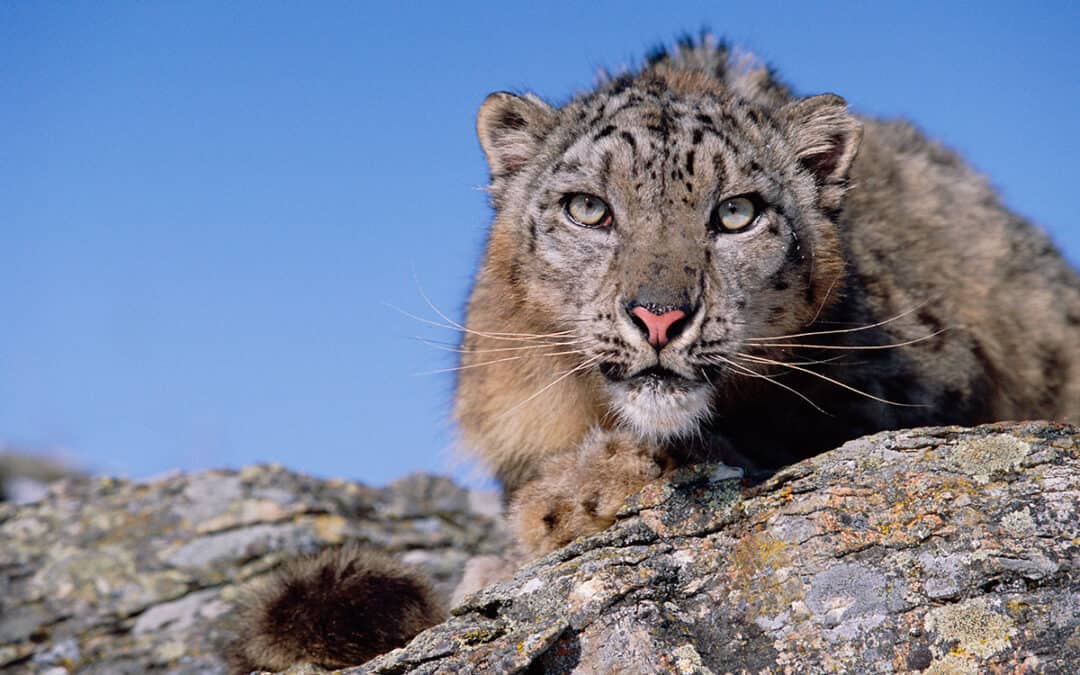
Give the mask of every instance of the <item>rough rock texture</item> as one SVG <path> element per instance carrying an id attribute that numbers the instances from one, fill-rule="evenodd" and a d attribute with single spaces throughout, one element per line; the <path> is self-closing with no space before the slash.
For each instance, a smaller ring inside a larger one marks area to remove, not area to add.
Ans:
<path id="1" fill-rule="evenodd" d="M 1077 673 L 1080 667 L 1080 434 L 1072 428 L 1039 423 L 890 432 L 862 439 L 788 469 L 743 497 L 732 480 L 715 481 L 709 466 L 685 471 L 670 484 L 648 488 L 630 502 L 613 528 L 551 554 L 506 582 L 474 594 L 447 622 L 418 636 L 411 644 L 351 671 L 356 673 L 441 672 L 876 672 L 921 671 L 931 673 L 1032 672 Z"/>
<path id="2" fill-rule="evenodd" d="M 50 456 L 20 452 L 0 442 L 0 502 L 7 501 L 26 503 L 43 498 L 48 484 L 64 478 L 75 478 L 85 474 Z"/>
<path id="3" fill-rule="evenodd" d="M 467 558 L 503 546 L 492 515 L 499 509 L 497 497 L 465 492 L 444 478 L 414 474 L 380 490 L 340 481 L 321 481 L 276 467 L 258 466 L 236 472 L 218 471 L 139 482 L 100 479 L 56 483 L 41 502 L 25 505 L 0 504 L 0 671 L 7 673 L 224 673 L 222 649 L 229 636 L 228 621 L 238 595 L 289 556 L 347 540 L 371 542 L 420 567 L 447 596 L 459 580 Z"/>
<path id="4" fill-rule="evenodd" d="M 696 466 L 631 498 L 615 526 L 541 559 L 508 581 L 477 593 L 455 610 L 452 619 L 423 633 L 407 646 L 347 672 L 894 672 L 1080 672 L 1080 431 L 1048 423 L 896 431 L 865 438 L 785 470 L 763 485 L 744 491 L 720 467 Z M 377 541 L 429 565 L 449 587 L 468 553 L 498 550 L 480 545 L 493 522 L 469 510 L 469 495 L 436 478 L 417 477 L 384 491 L 314 480 L 275 469 L 255 468 L 237 474 L 216 472 L 141 484 L 106 482 L 57 486 L 43 503 L 24 507 L 0 506 L 0 667 L 15 672 L 222 672 L 216 655 L 238 586 L 272 568 L 286 553 L 353 536 Z"/>

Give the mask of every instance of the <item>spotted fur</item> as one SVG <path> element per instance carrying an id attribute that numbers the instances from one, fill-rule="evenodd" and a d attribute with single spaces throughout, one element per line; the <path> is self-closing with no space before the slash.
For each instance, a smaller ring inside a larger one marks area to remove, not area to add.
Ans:
<path id="1" fill-rule="evenodd" d="M 585 509 L 565 504 L 568 455 L 587 455 L 599 432 L 628 436 L 650 451 L 687 460 L 720 459 L 759 475 L 872 431 L 932 424 L 971 424 L 1003 419 L 1042 418 L 1080 422 L 1080 281 L 1043 234 L 1003 206 L 981 176 L 908 124 L 857 117 L 833 94 L 800 98 L 753 60 L 706 41 L 653 56 L 639 71 L 614 77 L 557 108 L 531 96 L 492 94 L 479 111 L 478 133 L 491 170 L 490 193 L 495 215 L 468 309 L 455 409 L 465 444 L 494 472 L 510 495 L 536 480 L 518 514 Z M 664 349 L 656 350 L 628 310 L 633 306 L 685 309 L 688 318 Z M 607 228 L 583 228 L 566 217 L 565 199 L 576 192 L 594 195 L 609 203 L 614 221 Z M 750 194 L 760 209 L 754 226 L 732 234 L 717 228 L 714 210 L 721 199 Z M 539 517 L 519 521 L 525 537 L 558 530 Z M 569 535 L 532 547 L 544 551 Z"/>
<path id="2" fill-rule="evenodd" d="M 481 105 L 476 128 L 491 171 L 490 193 L 495 215 L 467 311 L 455 407 L 464 442 L 499 478 L 510 501 L 509 514 L 521 546 L 509 559 L 543 553 L 611 523 L 625 496 L 684 462 L 716 458 L 758 475 L 871 431 L 931 424 L 971 424 L 1001 419 L 1044 418 L 1080 422 L 1080 281 L 1043 234 L 1003 206 L 984 180 L 957 157 L 904 123 L 854 117 L 835 94 L 798 98 L 766 68 L 707 40 L 652 54 L 640 70 L 612 78 L 557 108 L 531 95 L 493 94 Z M 236 668 L 280 668 L 298 660 L 335 666 L 358 662 L 404 641 L 440 616 L 441 608 L 412 574 L 387 560 L 352 551 L 293 566 L 240 617 L 245 624 L 232 659 Z M 610 205 L 610 224 L 585 228 L 568 217 L 568 197 L 584 192 Z M 751 199 L 758 216 L 748 228 L 729 233 L 715 208 L 736 195 Z M 468 572 L 461 593 L 507 574 L 507 565 L 488 559 Z M 671 314 L 664 344 L 634 319 Z"/>

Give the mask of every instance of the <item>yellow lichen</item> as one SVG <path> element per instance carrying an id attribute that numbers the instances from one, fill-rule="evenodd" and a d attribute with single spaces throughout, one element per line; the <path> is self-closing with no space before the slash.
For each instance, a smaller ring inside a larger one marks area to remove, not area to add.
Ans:
<path id="1" fill-rule="evenodd" d="M 951 652 L 956 656 L 971 655 L 985 659 L 1009 647 L 1014 622 L 1008 616 L 993 611 L 983 599 L 977 598 L 964 602 L 937 608 L 927 613 L 924 621 L 926 630 L 936 634 L 940 644 L 955 644 Z"/>
<path id="2" fill-rule="evenodd" d="M 963 471 L 974 477 L 977 483 L 987 483 L 992 475 L 999 472 L 1005 472 L 1016 468 L 1030 452 L 1030 444 L 1008 434 L 995 434 L 981 438 L 964 440 L 957 444 L 951 456 L 955 464 Z"/>

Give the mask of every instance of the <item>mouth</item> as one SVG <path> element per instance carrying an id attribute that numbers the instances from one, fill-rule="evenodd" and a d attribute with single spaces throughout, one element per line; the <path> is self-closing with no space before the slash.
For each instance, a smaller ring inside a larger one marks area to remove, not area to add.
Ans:
<path id="1" fill-rule="evenodd" d="M 599 370 L 610 382 L 622 384 L 633 388 L 646 387 L 658 388 L 663 386 L 674 387 L 688 387 L 699 383 L 687 378 L 672 370 L 660 365 L 654 365 L 628 375 L 624 369 L 615 364 L 605 362 L 599 365 Z"/>
<path id="2" fill-rule="evenodd" d="M 669 439 L 692 434 L 710 414 L 712 388 L 704 383 L 688 379 L 669 369 L 659 366 L 653 366 L 618 380 L 613 380 L 609 386 L 612 397 L 613 408 L 621 419 L 643 438 Z"/>

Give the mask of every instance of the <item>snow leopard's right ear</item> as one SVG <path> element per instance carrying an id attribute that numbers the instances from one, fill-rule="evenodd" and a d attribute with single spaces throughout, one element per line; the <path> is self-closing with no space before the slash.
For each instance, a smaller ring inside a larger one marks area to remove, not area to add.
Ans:
<path id="1" fill-rule="evenodd" d="M 504 92 L 496 92 L 488 96 L 480 107 L 476 124 L 478 137 L 489 166 L 493 183 L 520 170 L 536 153 L 543 140 L 554 126 L 556 119 L 556 112 L 552 107 L 533 95 L 519 96 Z"/>

